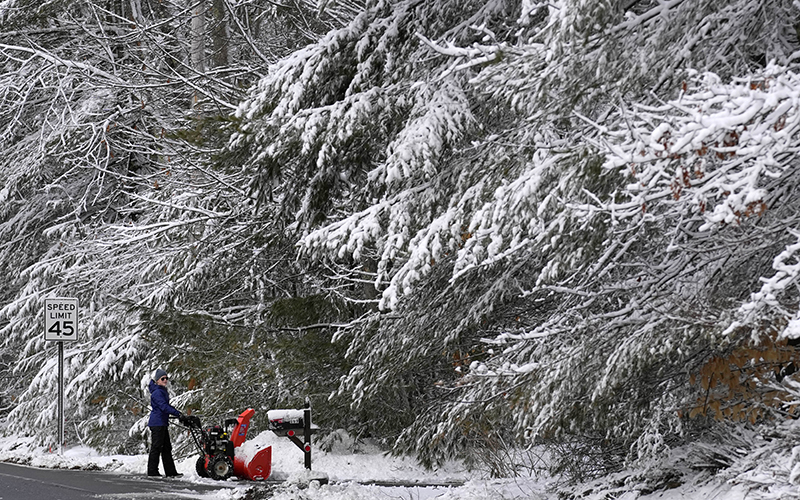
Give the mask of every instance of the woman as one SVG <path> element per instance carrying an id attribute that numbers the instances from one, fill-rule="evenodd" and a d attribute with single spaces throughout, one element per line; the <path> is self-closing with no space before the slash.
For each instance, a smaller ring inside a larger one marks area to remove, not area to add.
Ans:
<path id="1" fill-rule="evenodd" d="M 165 475 L 169 477 L 177 477 L 182 475 L 177 472 L 171 452 L 172 448 L 168 431 L 169 414 L 181 418 L 182 413 L 170 405 L 168 392 L 166 388 L 168 381 L 167 373 L 161 367 L 155 371 L 154 379 L 149 382 L 149 389 L 151 396 L 151 412 L 148 423 L 151 433 L 151 447 L 149 455 L 147 476 L 160 476 L 159 469 L 159 456 L 163 463 Z"/>

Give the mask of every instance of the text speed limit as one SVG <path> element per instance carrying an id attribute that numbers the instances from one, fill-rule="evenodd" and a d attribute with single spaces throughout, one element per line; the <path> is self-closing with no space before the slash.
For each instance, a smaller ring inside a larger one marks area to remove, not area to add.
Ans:
<path id="1" fill-rule="evenodd" d="M 76 341 L 78 337 L 78 298 L 45 298 L 45 341 Z"/>

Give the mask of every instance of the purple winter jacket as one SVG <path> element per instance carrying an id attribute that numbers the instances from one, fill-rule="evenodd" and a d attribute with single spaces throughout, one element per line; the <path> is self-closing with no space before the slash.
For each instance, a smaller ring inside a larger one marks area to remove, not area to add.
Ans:
<path id="1" fill-rule="evenodd" d="M 176 409 L 169 404 L 169 396 L 166 388 L 155 383 L 155 381 L 151 380 L 148 387 L 151 394 L 151 411 L 148 423 L 149 427 L 160 426 L 167 426 L 169 422 L 168 415 L 180 416 L 181 412 Z"/>

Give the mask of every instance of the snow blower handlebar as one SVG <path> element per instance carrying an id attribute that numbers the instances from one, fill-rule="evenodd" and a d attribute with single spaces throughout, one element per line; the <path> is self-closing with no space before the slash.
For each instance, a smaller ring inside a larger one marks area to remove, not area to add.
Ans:
<path id="1" fill-rule="evenodd" d="M 194 415 L 182 415 L 175 417 L 170 415 L 170 419 L 179 421 L 179 425 L 187 429 L 189 432 L 196 447 L 202 455 L 204 452 L 204 438 L 201 421 L 199 417 Z"/>
<path id="2" fill-rule="evenodd" d="M 201 423 L 200 418 L 194 415 L 183 415 L 183 414 L 177 417 L 176 417 L 183 426 L 190 428 L 201 428 Z"/>

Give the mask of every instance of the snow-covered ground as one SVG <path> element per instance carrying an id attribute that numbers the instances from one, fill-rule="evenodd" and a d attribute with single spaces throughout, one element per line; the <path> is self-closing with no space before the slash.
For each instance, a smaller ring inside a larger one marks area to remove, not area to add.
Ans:
<path id="1" fill-rule="evenodd" d="M 270 432 L 262 432 L 248 441 L 250 447 L 273 446 L 272 474 L 270 478 L 285 481 L 277 485 L 230 479 L 224 483 L 223 489 L 196 497 L 202 500 L 239 500 L 245 498 L 271 498 L 277 500 L 364 500 L 397 499 L 420 500 L 515 500 L 519 499 L 558 500 L 559 494 L 555 479 L 540 476 L 505 479 L 490 479 L 475 471 L 469 471 L 456 462 L 436 470 L 426 470 L 411 459 L 388 456 L 376 448 L 363 444 L 355 448 L 346 438 L 329 452 L 314 450 L 312 476 L 322 473 L 330 479 L 329 485 L 311 481 L 303 463 L 303 453 L 287 439 L 279 437 Z M 800 446 L 785 456 L 776 454 L 758 459 L 760 465 L 749 471 L 738 471 L 752 477 L 744 483 L 729 473 L 689 472 L 672 484 L 658 479 L 654 490 L 638 486 L 648 482 L 641 471 L 620 473 L 594 482 L 568 488 L 574 497 L 584 500 L 602 500 L 613 498 L 620 500 L 742 500 L 753 498 L 800 499 L 800 486 L 795 485 L 800 475 L 789 472 L 794 461 L 800 463 Z M 96 469 L 107 470 L 122 474 L 142 475 L 146 468 L 147 455 L 104 455 L 84 446 L 67 447 L 61 456 L 56 451 L 33 446 L 30 440 L 0 436 L 0 461 L 10 461 L 37 467 Z M 207 478 L 200 478 L 195 471 L 196 455 L 176 456 L 177 468 L 188 482 L 221 484 Z M 764 484 L 756 492 L 753 485 Z M 404 486 L 386 485 L 403 482 Z"/>
<path id="2" fill-rule="evenodd" d="M 456 462 L 436 470 L 426 470 L 411 459 L 388 456 L 375 447 L 361 444 L 354 450 L 351 442 L 340 442 L 329 452 L 314 449 L 311 478 L 321 473 L 329 478 L 330 484 L 323 485 L 311 480 L 305 468 L 303 453 L 290 441 L 267 431 L 259 434 L 247 441 L 248 446 L 273 446 L 271 479 L 285 480 L 269 494 L 276 500 L 353 500 L 382 499 L 501 500 L 519 498 L 549 498 L 544 492 L 547 484 L 534 478 L 523 480 L 490 480 L 482 478 L 479 472 L 469 471 Z M 36 467 L 96 469 L 107 470 L 122 474 L 142 475 L 146 469 L 147 455 L 105 455 L 85 446 L 67 447 L 61 456 L 57 451 L 33 446 L 30 439 L 0 438 L 0 461 L 10 461 Z M 226 488 L 197 498 L 204 500 L 237 500 L 245 497 L 255 483 L 233 478 L 225 482 Z M 220 484 L 208 478 L 200 478 L 195 471 L 196 454 L 183 457 L 176 456 L 177 470 L 184 474 L 183 481 Z M 410 483 L 405 486 L 387 486 L 386 483 Z"/>

